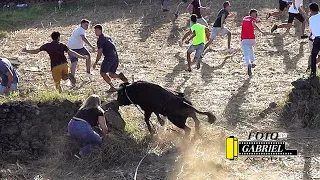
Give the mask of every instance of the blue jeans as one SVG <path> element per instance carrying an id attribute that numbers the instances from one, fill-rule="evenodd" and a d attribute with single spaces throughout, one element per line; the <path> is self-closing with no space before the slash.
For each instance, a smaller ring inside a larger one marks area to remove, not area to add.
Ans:
<path id="1" fill-rule="evenodd" d="M 76 120 L 72 119 L 69 121 L 68 128 L 68 132 L 70 136 L 80 144 L 81 148 L 79 153 L 82 157 L 90 152 L 93 145 L 97 144 L 101 145 L 103 141 L 102 140 L 102 139 L 92 128 L 88 122 L 84 121 Z"/>

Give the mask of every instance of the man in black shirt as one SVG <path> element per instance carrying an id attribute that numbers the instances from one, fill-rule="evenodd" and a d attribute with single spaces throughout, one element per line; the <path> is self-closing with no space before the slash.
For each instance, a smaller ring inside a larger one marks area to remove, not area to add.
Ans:
<path id="1" fill-rule="evenodd" d="M 125 82 L 129 81 L 126 78 L 123 73 L 116 74 L 116 71 L 118 67 L 119 63 L 117 52 L 115 48 L 115 46 L 110 37 L 106 37 L 102 32 L 102 26 L 98 24 L 94 27 L 96 36 L 98 36 L 97 47 L 98 45 L 98 51 L 95 63 L 93 65 L 94 70 L 98 62 L 101 58 L 102 54 L 104 55 L 104 59 L 101 65 L 100 72 L 100 74 L 106 82 L 110 85 L 110 89 L 106 92 L 116 92 L 116 89 L 111 81 L 111 78 L 118 78 Z"/>
<path id="2" fill-rule="evenodd" d="M 223 3 L 223 8 L 219 11 L 216 19 L 212 29 L 209 42 L 206 44 L 204 50 L 207 49 L 210 44 L 215 40 L 216 36 L 220 36 L 227 35 L 228 37 L 228 48 L 231 53 L 234 50 L 230 48 L 231 40 L 231 33 L 229 29 L 224 27 L 225 19 L 229 17 L 230 18 L 234 17 L 236 15 L 233 13 L 229 13 L 231 6 L 229 1 L 227 1 Z"/>

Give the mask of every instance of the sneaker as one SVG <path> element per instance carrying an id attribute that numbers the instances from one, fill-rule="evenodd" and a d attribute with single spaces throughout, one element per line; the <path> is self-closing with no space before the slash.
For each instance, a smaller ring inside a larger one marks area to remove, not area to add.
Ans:
<path id="1" fill-rule="evenodd" d="M 75 157 L 80 160 L 81 160 L 81 156 L 78 152 L 77 154 L 74 154 L 74 158 Z"/>
<path id="2" fill-rule="evenodd" d="M 251 64 L 252 68 L 255 68 L 256 66 L 257 65 L 253 63 Z"/>
<path id="3" fill-rule="evenodd" d="M 250 65 L 252 64 L 248 65 L 248 75 L 251 76 L 252 76 L 252 65 Z"/>
<path id="4" fill-rule="evenodd" d="M 309 36 L 305 34 L 301 36 L 301 39 L 307 39 Z"/>
<path id="5" fill-rule="evenodd" d="M 94 80 L 93 79 L 93 73 L 92 72 L 88 73 L 87 71 L 87 75 L 90 81 Z"/>
<path id="6" fill-rule="evenodd" d="M 271 30 L 271 34 L 272 33 L 279 28 L 278 27 L 277 25 L 274 25 Z"/>
<path id="7" fill-rule="evenodd" d="M 120 79 L 124 82 L 128 82 L 128 79 L 123 75 L 125 74 L 121 73 L 118 75 Z"/>
<path id="8" fill-rule="evenodd" d="M 74 76 L 70 73 L 68 74 L 68 78 L 73 85 L 76 84 L 76 80 Z"/>
<path id="9" fill-rule="evenodd" d="M 271 17 L 271 13 L 268 13 L 266 17 L 266 21 L 267 20 Z"/>

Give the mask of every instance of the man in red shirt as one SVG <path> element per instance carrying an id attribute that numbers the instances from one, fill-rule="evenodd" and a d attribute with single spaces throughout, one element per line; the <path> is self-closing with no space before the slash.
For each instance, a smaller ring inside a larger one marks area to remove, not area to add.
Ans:
<path id="1" fill-rule="evenodd" d="M 243 51 L 245 61 L 248 68 L 248 75 L 250 76 L 252 75 L 252 71 L 251 69 L 255 67 L 254 60 L 254 51 L 253 47 L 255 44 L 255 34 L 254 32 L 255 28 L 259 30 L 263 35 L 264 33 L 256 24 L 256 20 L 258 13 L 257 15 L 257 10 L 253 9 L 251 9 L 249 15 L 250 16 L 245 16 L 242 21 L 241 41 L 241 44 Z"/>

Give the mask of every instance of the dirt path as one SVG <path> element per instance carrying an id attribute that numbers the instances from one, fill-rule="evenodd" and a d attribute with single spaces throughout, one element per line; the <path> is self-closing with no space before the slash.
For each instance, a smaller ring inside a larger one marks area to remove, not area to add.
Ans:
<path id="1" fill-rule="evenodd" d="M 295 33 L 295 27 L 289 33 L 279 30 L 273 34 L 261 35 L 257 32 L 256 58 L 257 66 L 254 70 L 252 79 L 247 76 L 240 46 L 240 20 L 249 9 L 248 6 L 257 8 L 260 12 L 262 20 L 260 26 L 268 33 L 273 23 L 279 23 L 279 20 L 273 19 L 266 22 L 264 18 L 268 7 L 276 7 L 277 3 L 270 0 L 254 0 L 247 3 L 236 1 L 232 4 L 233 10 L 239 13 L 234 20 L 229 20 L 226 26 L 230 28 L 233 34 L 232 45 L 237 51 L 231 55 L 225 52 L 226 46 L 226 39 L 219 38 L 204 57 L 202 66 L 200 70 L 193 69 L 192 73 L 185 72 L 185 54 L 187 47 L 179 47 L 177 42 L 182 36 L 186 29 L 188 14 L 182 14 L 175 23 L 171 23 L 172 13 L 161 13 L 156 5 L 145 4 L 138 8 L 132 7 L 96 7 L 95 12 L 87 11 L 83 14 L 73 12 L 67 17 L 58 15 L 46 19 L 42 22 L 46 28 L 36 28 L 25 29 L 12 33 L 9 39 L 1 48 L 0 54 L 6 56 L 16 56 L 23 60 L 22 71 L 22 88 L 32 91 L 48 87 L 53 89 L 53 83 L 50 76 L 48 58 L 45 53 L 36 56 L 23 54 L 17 51 L 27 42 L 34 48 L 49 40 L 49 31 L 58 30 L 63 33 L 62 42 L 66 42 L 69 35 L 77 22 L 82 18 L 89 18 L 95 23 L 103 23 L 106 33 L 111 35 L 115 40 L 121 61 L 119 69 L 129 76 L 134 75 L 136 80 L 143 80 L 153 82 L 172 89 L 185 92 L 186 96 L 200 109 L 213 111 L 218 116 L 218 122 L 210 127 L 208 123 L 202 122 L 202 138 L 189 145 L 187 149 L 173 138 L 169 138 L 163 142 L 176 144 L 179 152 L 165 157 L 164 162 L 169 159 L 175 159 L 176 162 L 169 163 L 173 168 L 163 176 L 170 179 L 303 179 L 320 178 L 319 161 L 314 159 L 319 158 L 319 154 L 312 151 L 312 146 L 303 146 L 311 142 L 310 138 L 301 142 L 301 137 L 315 135 L 301 130 L 288 133 L 289 142 L 292 149 L 299 148 L 300 155 L 291 161 L 258 163 L 254 162 L 246 162 L 242 159 L 232 162 L 225 160 L 224 156 L 224 138 L 231 135 L 246 139 L 248 133 L 252 130 L 269 130 L 287 133 L 287 127 L 280 126 L 277 114 L 273 113 L 263 118 L 259 118 L 259 113 L 266 109 L 270 102 L 276 102 L 282 99 L 291 88 L 291 81 L 301 77 L 304 73 L 309 52 L 307 40 L 299 40 Z M 96 80 L 89 83 L 84 76 L 84 63 L 81 63 L 78 73 L 79 85 L 73 90 L 66 90 L 75 93 L 88 93 L 93 88 L 102 95 L 106 96 L 104 92 L 108 88 L 98 75 L 98 70 L 94 71 Z M 211 25 L 215 12 L 220 8 L 214 6 L 218 1 L 208 1 L 213 12 L 206 14 Z M 133 108 L 122 108 L 123 112 L 132 114 L 138 118 L 142 116 Z M 94 32 L 90 29 L 88 36 L 91 42 L 95 42 Z M 37 67 L 39 72 L 30 73 L 26 68 Z M 170 132 L 166 132 L 159 136 L 170 137 Z M 40 23 L 35 25 L 41 27 Z M 313 158 L 303 158 L 308 156 Z"/>

